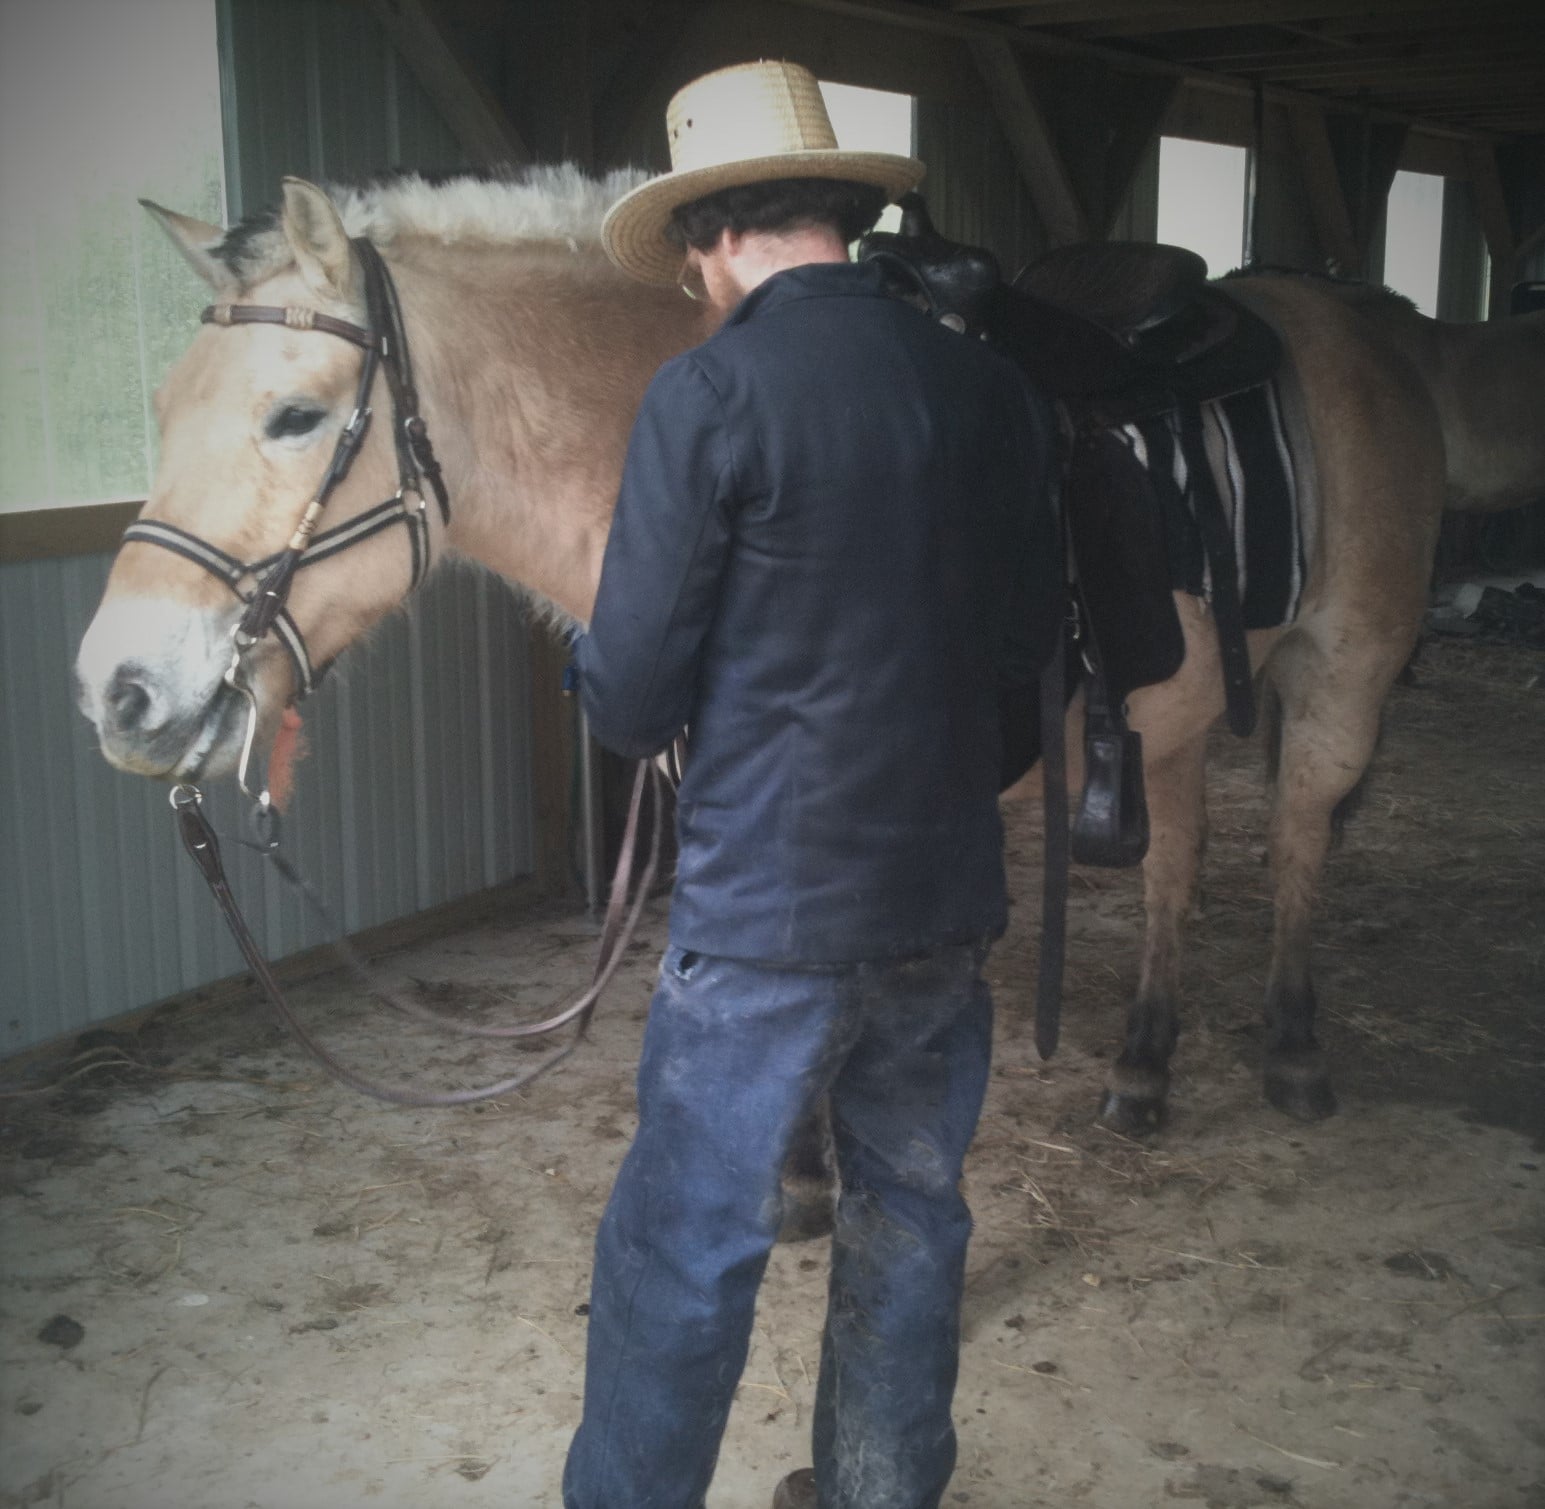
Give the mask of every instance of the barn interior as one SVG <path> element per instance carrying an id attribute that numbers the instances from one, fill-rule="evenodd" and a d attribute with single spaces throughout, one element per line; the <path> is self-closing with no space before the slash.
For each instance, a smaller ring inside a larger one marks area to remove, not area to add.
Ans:
<path id="1" fill-rule="evenodd" d="M 72 656 L 154 470 L 153 386 L 190 339 L 203 293 L 133 205 L 140 195 L 224 224 L 273 202 L 283 173 L 324 180 L 547 163 L 666 169 L 665 103 L 689 79 L 748 57 L 790 57 L 901 125 L 941 232 L 992 252 L 1007 272 L 1075 242 L 1178 238 L 1200 225 L 1184 185 L 1223 201 L 1212 274 L 1243 264 L 1391 283 L 1439 320 L 1466 324 L 1545 307 L 1545 54 L 1536 7 L 1518 0 L 182 0 L 0 7 L 0 164 L 18 208 L 0 229 L 0 663 L 6 712 L 0 748 L 0 1189 L 1 1503 L 103 1509 L 555 1504 L 563 1454 L 577 1418 L 590 1239 L 633 1123 L 632 1076 L 667 911 L 657 895 L 586 1044 L 552 1074 L 486 1107 L 405 1112 L 331 1084 L 278 1029 L 178 845 L 161 785 L 107 768 L 71 699 Z M 1042 826 L 1028 807 L 1008 817 L 1013 919 L 991 969 L 1000 1010 L 994 1083 L 967 1182 L 977 1224 L 964 1322 L 960 1467 L 945 1504 L 987 1509 L 1195 1502 L 1222 1509 L 1532 1509 L 1545 1493 L 1542 1373 L 1545 1105 L 1545 790 L 1540 781 L 1545 499 L 1503 512 L 1445 516 L 1422 645 L 1390 701 L 1369 796 L 1326 872 L 1315 958 L 1342 1113 L 1305 1126 L 1263 1104 L 1258 1083 L 1270 900 L 1261 744 L 1213 734 L 1208 871 L 1191 947 L 1173 1118 L 1155 1138 L 1118 1136 L 1094 1114 L 1137 974 L 1143 885 L 1136 871 L 1074 870 L 1063 1047 L 1042 1062 L 1032 1040 Z M 299 1012 L 369 1073 L 473 1084 L 503 1072 L 511 1055 L 405 1032 L 336 959 L 335 926 L 409 999 L 484 1022 L 538 1014 L 586 983 L 628 772 L 590 744 L 562 687 L 568 652 L 549 624 L 482 567 L 457 562 L 345 663 L 314 700 L 289 841 L 332 913 L 321 920 L 250 851 L 231 853 L 232 881 Z M 761 1509 L 780 1475 L 805 1461 L 827 1262 L 820 1242 L 778 1248 L 709 1509 Z M 235 791 L 208 793 L 222 832 L 244 821 Z"/>

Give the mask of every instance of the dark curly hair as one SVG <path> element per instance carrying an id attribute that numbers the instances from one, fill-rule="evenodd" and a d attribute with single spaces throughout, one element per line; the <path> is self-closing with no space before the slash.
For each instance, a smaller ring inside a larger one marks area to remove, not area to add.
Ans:
<path id="1" fill-rule="evenodd" d="M 705 252 L 713 247 L 727 228 L 739 234 L 750 232 L 779 232 L 819 225 L 829 226 L 848 244 L 873 226 L 888 200 L 883 190 L 875 186 L 842 180 L 818 178 L 790 178 L 726 188 L 677 208 L 672 215 L 672 231 L 682 244 Z"/>

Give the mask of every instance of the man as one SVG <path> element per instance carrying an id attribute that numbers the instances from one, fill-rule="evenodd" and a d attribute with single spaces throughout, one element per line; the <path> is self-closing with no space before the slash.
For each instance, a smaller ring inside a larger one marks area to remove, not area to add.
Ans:
<path id="1" fill-rule="evenodd" d="M 957 1186 L 987 1081 L 991 1022 L 982 962 L 1005 923 L 997 705 L 1006 660 L 1032 680 L 1055 643 L 1059 572 L 1048 485 L 1050 414 L 1007 363 L 887 294 L 877 269 L 849 264 L 846 245 L 923 172 L 912 158 L 837 150 L 814 77 L 791 64 L 762 63 L 721 71 L 682 89 L 668 112 L 673 168 L 615 205 L 602 236 L 620 266 L 652 282 L 695 281 L 726 319 L 713 338 L 661 368 L 635 425 L 590 630 L 577 649 L 585 706 L 598 739 L 625 755 L 650 756 L 690 724 L 670 936 L 639 1069 L 639 1126 L 597 1237 L 584 1412 L 564 1473 L 566 1509 L 701 1509 L 748 1346 L 756 1293 L 780 1220 L 779 1171 L 797 1120 L 829 1091 L 841 1184 L 813 1431 L 815 1463 L 778 1485 L 778 1509 L 936 1509 L 952 1470 L 960 1292 L 970 1218 Z"/>

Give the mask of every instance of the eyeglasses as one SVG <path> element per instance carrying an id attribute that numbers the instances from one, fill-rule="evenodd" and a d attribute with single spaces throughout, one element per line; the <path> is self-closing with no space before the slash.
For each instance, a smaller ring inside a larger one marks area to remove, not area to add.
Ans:
<path id="1" fill-rule="evenodd" d="M 700 265 L 690 249 L 684 258 L 679 271 L 677 281 L 683 292 L 692 300 L 702 302 L 707 300 L 707 289 Z"/>

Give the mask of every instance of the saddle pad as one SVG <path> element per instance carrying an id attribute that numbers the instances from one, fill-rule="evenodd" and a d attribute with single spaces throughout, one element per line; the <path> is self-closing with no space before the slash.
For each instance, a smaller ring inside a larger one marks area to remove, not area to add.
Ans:
<path id="1" fill-rule="evenodd" d="M 1275 381 L 1201 405 L 1203 443 L 1218 463 L 1214 471 L 1233 537 L 1245 629 L 1273 628 L 1292 621 L 1298 611 L 1306 570 L 1297 481 L 1285 434 Z M 1210 457 L 1186 454 L 1178 413 L 1170 412 L 1122 426 L 1117 433 L 1147 472 L 1162 514 L 1172 587 L 1200 597 L 1211 595 L 1211 570 L 1195 518 L 1191 477 Z"/>

